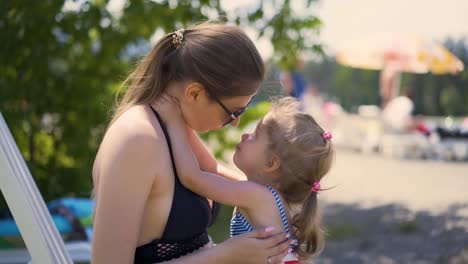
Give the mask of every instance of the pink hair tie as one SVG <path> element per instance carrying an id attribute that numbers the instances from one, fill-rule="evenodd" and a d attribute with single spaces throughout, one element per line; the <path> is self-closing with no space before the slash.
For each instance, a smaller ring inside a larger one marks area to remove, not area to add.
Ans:
<path id="1" fill-rule="evenodd" d="M 332 133 L 330 132 L 324 132 L 322 136 L 325 140 L 331 140 L 332 138 Z"/>
<path id="2" fill-rule="evenodd" d="M 316 181 L 315 180 L 311 189 L 311 192 L 316 193 L 318 193 L 321 189 L 320 190 L 320 186 L 319 182 Z"/>

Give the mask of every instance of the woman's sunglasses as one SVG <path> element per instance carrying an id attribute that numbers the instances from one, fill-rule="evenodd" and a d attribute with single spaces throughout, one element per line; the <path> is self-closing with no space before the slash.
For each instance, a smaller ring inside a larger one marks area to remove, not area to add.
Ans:
<path id="1" fill-rule="evenodd" d="M 225 126 L 237 119 L 245 112 L 250 104 L 253 100 L 255 96 L 251 98 L 251 99 L 246 106 L 234 112 L 230 111 L 217 97 L 212 94 L 210 94 L 210 97 L 214 99 L 228 115 L 229 116 L 227 120 L 223 123 L 223 126 Z"/>

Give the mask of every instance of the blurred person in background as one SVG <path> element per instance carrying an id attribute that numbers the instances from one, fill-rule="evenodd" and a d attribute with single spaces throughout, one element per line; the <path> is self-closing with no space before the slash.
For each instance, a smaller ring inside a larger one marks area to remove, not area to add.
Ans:
<path id="1" fill-rule="evenodd" d="M 304 64 L 303 60 L 299 59 L 297 63 L 296 69 L 282 72 L 280 76 L 281 81 L 284 93 L 289 96 L 294 97 L 302 101 L 302 99 L 306 90 L 306 82 L 303 77 L 300 71 Z"/>
<path id="2" fill-rule="evenodd" d="M 388 103 L 396 97 L 398 93 L 398 88 L 400 84 L 400 72 L 397 66 L 390 63 L 381 69 L 380 78 L 380 89 L 379 91 L 381 103 L 381 109 L 385 109 Z"/>
<path id="3" fill-rule="evenodd" d="M 426 135 L 430 133 L 429 129 L 426 126 L 422 117 L 413 115 L 414 110 L 413 93 L 411 88 L 406 88 L 404 94 L 396 97 L 392 99 L 388 102 L 383 110 L 382 115 L 383 120 L 385 125 L 390 129 L 396 132 L 408 133 L 415 132 L 419 132 Z"/>

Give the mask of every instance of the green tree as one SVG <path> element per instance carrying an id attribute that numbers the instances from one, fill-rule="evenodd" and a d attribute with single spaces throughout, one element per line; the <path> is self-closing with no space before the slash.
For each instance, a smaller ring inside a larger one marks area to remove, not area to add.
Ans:
<path id="1" fill-rule="evenodd" d="M 88 195 L 91 188 L 91 170 L 96 151 L 105 129 L 119 84 L 137 59 L 150 49 L 150 39 L 155 32 L 170 32 L 177 28 L 218 16 L 241 25 L 259 28 L 259 34 L 271 38 L 274 51 L 274 60 L 286 66 L 294 63 L 297 53 L 302 50 L 320 50 L 316 41 L 311 41 L 311 36 L 316 36 L 321 21 L 313 16 L 300 17 L 294 14 L 289 1 L 268 1 L 278 12 L 271 14 L 264 13 L 262 7 L 267 1 L 258 1 L 256 8 L 236 11 L 232 17 L 222 8 L 219 0 L 171 1 L 127 0 L 121 10 L 111 10 L 106 0 L 74 1 L 45 0 L 41 1 L 17 0 L 5 0 L 0 2 L 0 110 L 5 117 L 22 153 L 46 200 L 65 195 Z M 310 1 L 303 1 L 310 8 Z"/>
<path id="2" fill-rule="evenodd" d="M 325 57 L 319 61 L 311 61 L 305 65 L 303 73 L 307 82 L 315 86 L 327 99 L 336 101 L 342 105 L 347 111 L 354 111 L 358 105 L 365 104 L 378 104 L 378 87 L 379 77 L 377 71 L 367 71 L 338 65 L 333 57 Z"/>

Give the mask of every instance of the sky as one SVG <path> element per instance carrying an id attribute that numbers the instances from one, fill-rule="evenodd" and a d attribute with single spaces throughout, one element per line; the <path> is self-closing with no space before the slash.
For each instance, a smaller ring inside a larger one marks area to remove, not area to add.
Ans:
<path id="1" fill-rule="evenodd" d="M 294 11 L 299 15 L 316 15 L 321 19 L 323 24 L 319 40 L 325 45 L 326 53 L 333 54 L 348 43 L 376 32 L 395 32 L 416 33 L 424 37 L 432 38 L 441 44 L 447 37 L 460 38 L 464 36 L 468 37 L 468 0 L 317 0 L 307 9 L 305 4 L 306 0 L 290 0 Z M 257 8 L 261 0 L 221 0 L 221 4 L 228 14 L 232 14 L 237 10 Z M 265 59 L 272 55 L 272 46 L 268 39 L 263 38 L 255 41 L 260 52 Z M 272 3 L 276 1 L 278 6 L 283 1 L 279 0 L 264 0 L 264 13 L 269 14 L 275 13 L 275 8 Z M 116 10 L 121 9 L 125 0 L 111 0 L 109 4 L 110 9 Z M 252 28 L 244 28 L 251 38 L 256 38 L 256 31 Z M 152 42 L 157 40 L 163 32 L 159 32 L 152 38 Z M 67 0 L 68 5 L 78 4 Z M 169 3 L 176 3 L 176 0 L 170 0 Z"/>
<path id="2" fill-rule="evenodd" d="M 344 45 L 350 40 L 377 32 L 407 32 L 416 33 L 426 37 L 432 38 L 438 42 L 442 42 L 448 37 L 460 38 L 464 36 L 468 37 L 468 0 L 323 0 L 317 7 L 317 14 L 323 21 L 323 30 L 320 38 L 335 51 Z"/>
<path id="3" fill-rule="evenodd" d="M 468 37 L 468 0 L 322 0 L 312 4 L 310 8 L 305 7 L 305 0 L 291 0 L 294 10 L 300 15 L 316 15 L 321 19 L 323 24 L 320 36 L 321 41 L 325 44 L 327 53 L 332 54 L 344 46 L 349 42 L 366 36 L 376 32 L 405 32 L 416 33 L 422 36 L 432 38 L 441 43 L 448 37 L 460 38 L 464 36 Z M 245 0 L 223 0 L 221 2 L 227 10 L 234 10 L 238 8 L 251 8 L 257 6 L 259 1 Z M 261 54 L 265 57 L 270 57 L 272 50 L 271 45 L 266 39 L 256 42 Z"/>

